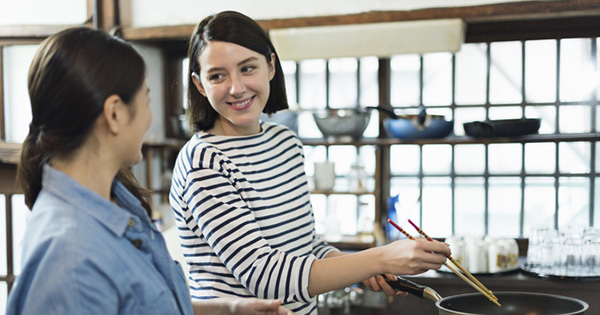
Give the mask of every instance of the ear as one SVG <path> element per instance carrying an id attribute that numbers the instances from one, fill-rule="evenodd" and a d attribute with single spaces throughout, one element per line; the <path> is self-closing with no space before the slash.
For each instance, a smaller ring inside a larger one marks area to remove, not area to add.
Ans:
<path id="1" fill-rule="evenodd" d="M 124 104 L 121 99 L 118 95 L 111 95 L 105 100 L 102 115 L 107 124 L 107 128 L 110 132 L 114 134 L 118 134 L 120 129 L 120 124 L 125 118 L 122 116 L 125 115 L 124 110 L 126 111 Z"/>
<path id="2" fill-rule="evenodd" d="M 271 53 L 271 60 L 269 63 L 269 81 L 273 79 L 276 71 L 275 63 L 276 59 L 276 55 L 273 53 Z"/>
<path id="3" fill-rule="evenodd" d="M 196 87 L 199 92 L 199 93 L 205 97 L 207 97 L 206 93 L 200 81 L 200 78 L 198 74 L 194 72 L 191 75 L 193 83 Z"/>

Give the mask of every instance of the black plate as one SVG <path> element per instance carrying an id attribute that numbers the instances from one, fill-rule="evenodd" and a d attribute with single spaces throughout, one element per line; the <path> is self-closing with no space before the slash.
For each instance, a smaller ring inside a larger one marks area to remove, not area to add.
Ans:
<path id="1" fill-rule="evenodd" d="M 464 123 L 463 125 L 466 135 L 473 137 L 482 138 L 507 137 L 514 137 L 537 133 L 540 127 L 541 119 L 507 119 L 505 120 L 497 120 L 477 121 Z"/>

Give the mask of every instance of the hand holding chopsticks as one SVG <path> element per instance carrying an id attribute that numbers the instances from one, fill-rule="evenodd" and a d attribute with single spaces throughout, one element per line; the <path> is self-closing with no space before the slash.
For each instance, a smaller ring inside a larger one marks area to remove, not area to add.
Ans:
<path id="1" fill-rule="evenodd" d="M 445 262 L 444 265 L 447 267 L 464 281 L 485 296 L 492 302 L 499 306 L 498 299 L 494 295 L 491 290 L 488 289 L 472 275 L 455 260 L 450 255 L 447 257 L 450 263 Z M 388 223 L 392 225 L 411 240 L 414 240 L 414 238 L 394 222 L 390 219 L 388 219 Z M 423 237 L 429 241 L 434 241 L 415 224 L 409 219 L 408 221 Z"/>

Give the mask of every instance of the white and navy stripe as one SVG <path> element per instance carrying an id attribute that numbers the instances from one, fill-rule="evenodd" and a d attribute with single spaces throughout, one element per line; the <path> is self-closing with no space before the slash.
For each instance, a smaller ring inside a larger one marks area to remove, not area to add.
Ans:
<path id="1" fill-rule="evenodd" d="M 216 297 L 253 297 L 282 299 L 286 307 L 298 314 L 316 314 L 316 301 L 307 292 L 310 269 L 313 261 L 336 249 L 317 239 L 314 228 L 314 220 L 304 168 L 304 158 L 302 144 L 294 133 L 285 127 L 270 123 L 262 123 L 263 132 L 256 135 L 241 137 L 216 136 L 201 132 L 196 134 L 182 149 L 176 162 L 170 195 L 170 204 L 174 210 L 184 256 L 190 268 L 190 286 L 192 299 L 208 299 Z"/>

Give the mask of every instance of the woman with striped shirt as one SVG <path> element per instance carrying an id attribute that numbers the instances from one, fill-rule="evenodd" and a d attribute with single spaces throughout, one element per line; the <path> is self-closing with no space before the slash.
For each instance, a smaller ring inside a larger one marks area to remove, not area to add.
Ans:
<path id="1" fill-rule="evenodd" d="M 362 281 L 375 291 L 383 290 L 389 295 L 397 294 L 379 274 L 415 274 L 440 267 L 450 253 L 448 246 L 438 242 L 402 241 L 352 254 L 345 254 L 320 240 L 315 234 L 314 220 L 304 168 L 304 156 L 301 142 L 294 133 L 284 126 L 259 121 L 261 113 L 271 114 L 288 107 L 282 68 L 274 48 L 267 35 L 254 20 L 240 13 L 228 11 L 207 17 L 198 24 L 190 40 L 188 53 L 189 63 L 188 117 L 195 133 L 181 151 L 176 162 L 170 195 L 170 202 L 175 214 L 183 251 L 190 269 L 190 286 L 192 298 L 202 300 L 218 297 L 255 297 L 281 299 L 286 307 L 298 314 L 316 314 L 315 296 Z"/>

